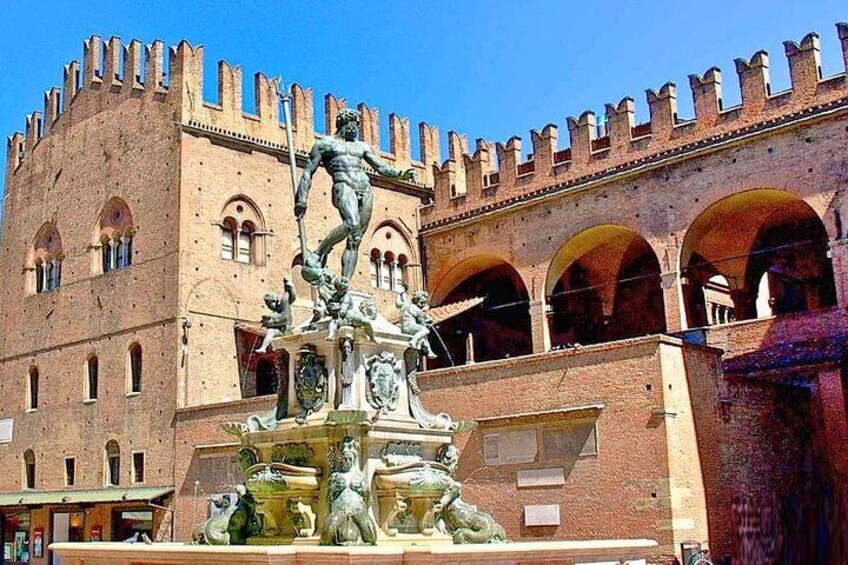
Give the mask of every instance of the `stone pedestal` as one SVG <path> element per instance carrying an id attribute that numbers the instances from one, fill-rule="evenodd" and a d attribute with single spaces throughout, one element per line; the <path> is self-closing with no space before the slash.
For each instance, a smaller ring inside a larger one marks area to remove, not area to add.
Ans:
<path id="1" fill-rule="evenodd" d="M 458 427 L 446 414 L 433 415 L 426 412 L 418 401 L 415 379 L 418 352 L 409 348 L 409 337 L 379 315 L 373 322 L 373 340 L 363 328 L 339 327 L 333 336 L 327 320 L 311 325 L 303 324 L 292 333 L 274 339 L 272 348 L 287 351 L 291 366 L 285 418 L 276 421 L 274 407 L 267 414 L 250 417 L 246 425 L 237 425 L 242 445 L 238 453 L 246 479 L 246 489 L 253 498 L 262 533 L 250 537 L 247 544 L 318 544 L 333 501 L 328 484 L 340 458 L 339 445 L 348 437 L 358 450 L 359 466 L 370 492 L 367 503 L 380 543 L 452 544 L 452 536 L 437 526 L 440 501 L 449 485 L 454 484 L 452 468 L 440 462 Z M 356 292 L 355 299 L 361 301 L 364 297 Z"/>

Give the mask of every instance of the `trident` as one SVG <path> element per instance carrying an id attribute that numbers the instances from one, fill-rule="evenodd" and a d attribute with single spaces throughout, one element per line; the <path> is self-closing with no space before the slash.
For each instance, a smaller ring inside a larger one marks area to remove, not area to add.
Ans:
<path id="1" fill-rule="evenodd" d="M 297 187 L 296 170 L 297 166 L 294 142 L 293 141 L 291 125 L 291 94 L 289 89 L 285 87 L 282 77 L 278 76 L 273 80 L 277 88 L 277 93 L 283 108 L 285 130 L 288 149 L 293 198 L 296 199 L 297 195 Z M 308 253 L 306 245 L 306 234 L 304 218 L 302 215 L 297 221 L 302 260 L 305 261 Z"/>

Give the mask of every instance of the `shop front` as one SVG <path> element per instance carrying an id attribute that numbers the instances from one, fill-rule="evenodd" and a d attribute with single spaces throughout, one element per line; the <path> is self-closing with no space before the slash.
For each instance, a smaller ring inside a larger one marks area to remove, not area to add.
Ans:
<path id="1" fill-rule="evenodd" d="M 0 556 L 0 565 L 57 565 L 58 561 L 49 550 L 50 543 L 57 542 L 120 541 L 131 540 L 140 542 L 169 540 L 173 517 L 170 509 L 172 502 L 173 487 L 148 487 L 131 489 L 108 489 L 46 492 L 30 491 L 0 494 L 0 542 L 3 550 Z"/>
<path id="2" fill-rule="evenodd" d="M 30 511 L 21 508 L 15 509 L 10 508 L 0 514 L 0 542 L 2 542 L 2 557 L 0 561 L 3 565 L 21 565 L 30 563 L 31 548 L 30 525 Z"/>

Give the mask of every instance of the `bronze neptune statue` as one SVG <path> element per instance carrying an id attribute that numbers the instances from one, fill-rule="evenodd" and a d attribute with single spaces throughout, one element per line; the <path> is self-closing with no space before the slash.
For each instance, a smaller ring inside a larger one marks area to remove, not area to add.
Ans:
<path id="1" fill-rule="evenodd" d="M 345 108 L 340 111 L 336 119 L 336 135 L 319 139 L 313 147 L 297 187 L 294 209 L 295 216 L 300 221 L 307 211 L 307 199 L 314 174 L 322 164 L 333 178 L 332 203 L 341 216 L 342 224 L 331 230 L 319 244 L 314 257 L 304 257 L 304 270 L 310 267 L 326 267 L 327 258 L 333 247 L 343 240 L 347 240 L 343 254 L 341 276 L 351 279 L 355 271 L 360 243 L 372 216 L 373 195 L 369 177 L 362 165 L 363 159 L 382 176 L 403 180 L 415 179 L 414 170 L 400 171 L 382 162 L 369 145 L 357 139 L 358 132 L 359 112 Z"/>

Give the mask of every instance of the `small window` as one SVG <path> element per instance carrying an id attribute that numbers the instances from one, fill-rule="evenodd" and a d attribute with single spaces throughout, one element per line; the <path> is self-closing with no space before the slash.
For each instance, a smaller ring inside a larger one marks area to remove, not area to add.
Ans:
<path id="1" fill-rule="evenodd" d="M 405 288 L 406 282 L 406 273 L 408 258 L 404 255 L 399 255 L 393 271 L 392 286 L 393 291 L 400 292 Z"/>
<path id="2" fill-rule="evenodd" d="M 145 467 L 144 469 L 145 461 L 144 452 L 137 452 L 132 454 L 133 468 L 133 483 L 143 483 L 144 479 Z"/>
<path id="3" fill-rule="evenodd" d="M 235 235 L 235 229 L 231 222 L 226 219 L 221 227 L 221 258 L 227 260 L 234 260 Z"/>
<path id="4" fill-rule="evenodd" d="M 129 360 L 129 393 L 140 393 L 142 384 L 142 349 L 139 343 L 133 343 L 130 347 L 128 352 Z"/>
<path id="5" fill-rule="evenodd" d="M 381 252 L 375 248 L 370 252 L 370 263 L 369 268 L 370 276 L 370 280 L 372 288 L 380 288 L 382 262 L 381 257 Z"/>
<path id="6" fill-rule="evenodd" d="M 25 488 L 30 490 L 35 489 L 36 481 L 36 463 L 35 456 L 32 450 L 27 450 L 24 454 Z"/>
<path id="7" fill-rule="evenodd" d="M 238 262 L 245 263 L 251 263 L 253 255 L 253 236 L 255 229 L 251 223 L 247 222 L 242 225 L 242 227 L 238 237 Z"/>
<path id="8" fill-rule="evenodd" d="M 96 355 L 92 355 L 87 359 L 86 366 L 86 400 L 98 400 L 99 371 L 99 363 Z"/>
<path id="9" fill-rule="evenodd" d="M 381 272 L 380 288 L 386 289 L 388 290 L 392 288 L 393 275 L 396 265 L 394 254 L 390 252 L 385 252 Z"/>
<path id="10" fill-rule="evenodd" d="M 102 272 L 105 273 L 111 270 L 112 263 L 111 256 L 112 248 L 111 243 L 111 239 L 105 236 L 101 243 L 101 252 Z"/>
<path id="11" fill-rule="evenodd" d="M 125 236 L 125 262 L 124 266 L 128 267 L 133 264 L 133 239 L 132 235 L 127 235 L 129 236 Z"/>
<path id="12" fill-rule="evenodd" d="M 75 458 L 65 458 L 65 485 L 70 487 L 75 485 Z"/>
<path id="13" fill-rule="evenodd" d="M 45 273 L 44 268 L 44 264 L 40 259 L 36 264 L 35 271 L 36 275 L 36 293 L 40 293 L 45 291 L 44 284 L 44 275 Z"/>
<path id="14" fill-rule="evenodd" d="M 29 372 L 28 376 L 27 397 L 27 410 L 34 410 L 38 408 L 39 398 L 39 372 L 36 367 L 32 367 Z"/>
<path id="15" fill-rule="evenodd" d="M 115 268 L 122 268 L 126 266 L 125 261 L 126 253 L 126 249 L 125 238 L 121 237 L 118 241 L 116 247 L 116 255 Z"/>
<path id="16" fill-rule="evenodd" d="M 106 455 L 106 480 L 105 482 L 107 486 L 118 486 L 120 483 L 120 449 L 118 443 L 111 439 L 107 444 L 105 449 Z"/>

